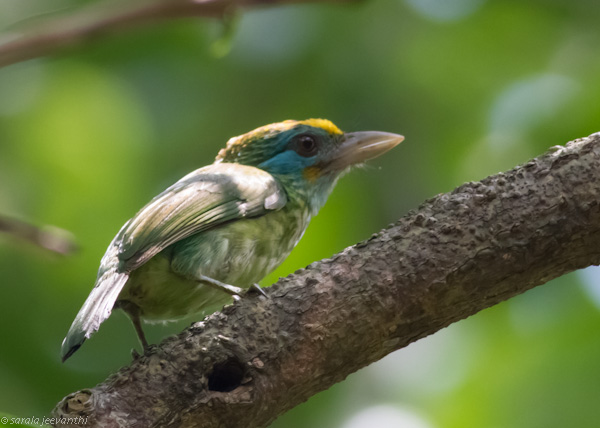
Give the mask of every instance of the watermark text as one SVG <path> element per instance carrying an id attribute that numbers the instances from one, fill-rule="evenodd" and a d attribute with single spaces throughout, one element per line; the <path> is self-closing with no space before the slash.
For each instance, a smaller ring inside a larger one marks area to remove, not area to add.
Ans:
<path id="1" fill-rule="evenodd" d="M 79 416 L 77 417 L 13 417 L 1 416 L 0 421 L 3 425 L 22 425 L 41 426 L 62 425 L 85 426 L 87 422 L 88 417 Z"/>

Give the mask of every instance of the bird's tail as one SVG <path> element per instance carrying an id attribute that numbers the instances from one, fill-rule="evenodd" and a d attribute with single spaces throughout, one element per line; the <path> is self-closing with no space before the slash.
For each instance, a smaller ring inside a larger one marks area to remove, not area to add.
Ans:
<path id="1" fill-rule="evenodd" d="M 128 279 L 128 274 L 117 272 L 116 268 L 110 268 L 101 275 L 97 280 L 95 286 L 77 315 L 62 343 L 61 352 L 63 362 L 71 356 L 94 332 L 98 330 L 101 323 L 108 318 L 120 292 Z"/>

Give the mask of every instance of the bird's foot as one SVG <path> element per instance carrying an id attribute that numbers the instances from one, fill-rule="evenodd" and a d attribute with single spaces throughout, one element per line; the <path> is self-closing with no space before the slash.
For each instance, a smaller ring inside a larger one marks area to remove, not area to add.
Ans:
<path id="1" fill-rule="evenodd" d="M 200 282 L 208 285 L 212 287 L 220 290 L 232 296 L 234 300 L 238 301 L 244 295 L 248 293 L 257 293 L 263 296 L 268 297 L 264 290 L 256 283 L 252 284 L 247 291 L 242 288 L 231 285 L 214 279 L 203 275 L 201 275 L 196 279 Z"/>
<path id="2" fill-rule="evenodd" d="M 222 291 L 234 297 L 240 296 L 245 292 L 242 288 L 227 284 L 209 277 L 201 275 L 197 278 L 199 282 L 204 283 Z"/>
<path id="3" fill-rule="evenodd" d="M 139 306 L 132 302 L 124 300 L 121 300 L 116 302 L 117 307 L 121 308 L 130 318 L 134 327 L 138 337 L 142 346 L 142 354 L 148 349 L 149 345 L 147 341 L 141 324 L 141 310 Z M 132 349 L 132 356 L 135 361 L 141 355 L 134 349 Z"/>

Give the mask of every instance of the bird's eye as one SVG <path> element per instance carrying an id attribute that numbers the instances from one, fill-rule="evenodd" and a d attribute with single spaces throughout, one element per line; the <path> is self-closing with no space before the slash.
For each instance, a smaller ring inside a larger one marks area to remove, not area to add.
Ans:
<path id="1" fill-rule="evenodd" d="M 315 137 L 311 135 L 300 135 L 297 139 L 294 145 L 294 150 L 300 155 L 304 157 L 310 157 L 315 155 L 318 150 L 318 146 L 317 141 Z"/>

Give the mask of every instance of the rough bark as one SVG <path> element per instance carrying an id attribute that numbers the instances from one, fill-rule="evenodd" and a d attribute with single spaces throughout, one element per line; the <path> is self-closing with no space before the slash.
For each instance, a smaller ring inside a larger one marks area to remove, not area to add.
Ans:
<path id="1" fill-rule="evenodd" d="M 102 2 L 63 17 L 45 22 L 36 22 L 34 26 L 7 34 L 0 38 L 0 67 L 47 55 L 58 50 L 82 45 L 92 40 L 120 31 L 163 20 L 191 17 L 199 17 L 220 18 L 237 10 L 261 6 L 313 2 L 320 0 L 156 0 L 134 1 L 125 5 L 114 1 Z M 353 0 L 326 0 L 330 2 L 345 2 Z"/>
<path id="2" fill-rule="evenodd" d="M 562 146 L 510 171 L 468 184 L 429 200 L 381 232 L 327 260 L 319 261 L 267 288 L 268 298 L 252 294 L 161 343 L 96 387 L 67 396 L 56 406 L 55 416 L 89 416 L 87 427 L 265 427 L 282 413 L 345 378 L 349 374 L 414 341 L 477 312 L 573 270 L 600 263 L 600 133 Z"/>

